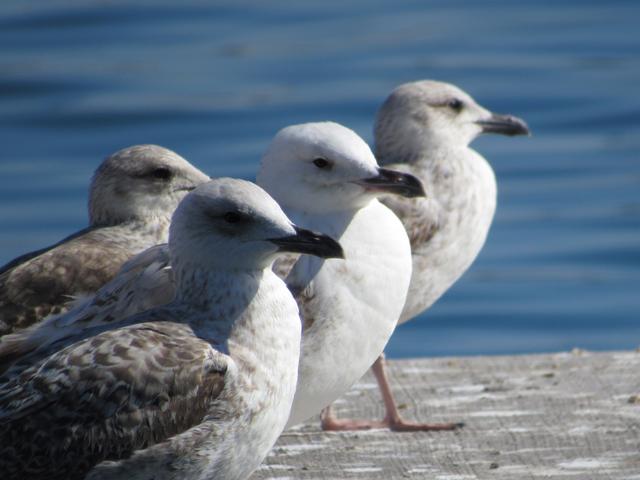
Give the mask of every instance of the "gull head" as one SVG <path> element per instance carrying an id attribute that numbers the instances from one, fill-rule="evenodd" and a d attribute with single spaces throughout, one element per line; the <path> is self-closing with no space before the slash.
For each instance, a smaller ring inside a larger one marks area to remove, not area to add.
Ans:
<path id="1" fill-rule="evenodd" d="M 271 194 L 284 208 L 314 214 L 357 209 L 364 207 L 375 197 L 384 194 L 393 193 L 409 197 L 424 196 L 424 191 L 419 180 L 412 175 L 380 168 L 368 145 L 352 130 L 333 122 L 319 122 L 289 126 L 279 131 L 264 154 L 256 181 Z"/>
<path id="2" fill-rule="evenodd" d="M 91 225 L 114 225 L 128 221 L 163 218 L 168 220 L 179 203 L 189 191 L 210 178 L 173 151 L 154 145 L 136 145 L 118 151 L 105 159 L 95 172 L 91 182 L 89 198 L 89 215 Z"/>
<path id="3" fill-rule="evenodd" d="M 327 236 L 296 227 L 288 218 L 272 197 L 254 183 L 242 180 L 227 178 L 218 178 L 199 186 L 185 197 L 176 210 L 172 219 L 169 236 L 169 246 L 174 266 L 193 266 L 221 270 L 254 270 L 268 268 L 280 252 L 292 252 L 305 253 L 325 258 L 343 258 L 342 249 L 336 241 Z"/>
<path id="4" fill-rule="evenodd" d="M 376 147 L 376 155 L 382 164 L 393 163 L 410 163 L 432 151 L 444 148 L 467 147 L 480 133 L 496 133 L 506 135 L 529 135 L 529 129 L 524 121 L 514 116 L 495 114 L 481 106 L 469 95 L 456 86 L 447 83 L 429 80 L 424 80 L 400 85 L 390 94 L 378 111 L 374 128 Z"/>

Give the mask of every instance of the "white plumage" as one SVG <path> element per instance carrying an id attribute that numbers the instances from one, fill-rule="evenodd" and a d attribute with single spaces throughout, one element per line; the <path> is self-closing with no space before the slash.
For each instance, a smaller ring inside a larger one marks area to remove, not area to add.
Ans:
<path id="1" fill-rule="evenodd" d="M 297 261 L 285 281 L 295 294 L 304 323 L 299 380 L 289 425 L 294 425 L 316 414 L 349 389 L 365 372 L 383 350 L 395 327 L 405 300 L 411 273 L 410 246 L 402 224 L 390 210 L 375 198 L 385 192 L 401 193 L 408 196 L 421 196 L 424 191 L 414 178 L 387 172 L 387 181 L 366 143 L 350 129 L 331 122 L 291 125 L 278 133 L 265 154 L 257 179 L 258 183 L 270 192 L 292 219 L 310 228 L 327 232 L 339 240 L 345 251 L 345 261 L 322 260 L 304 256 Z"/>

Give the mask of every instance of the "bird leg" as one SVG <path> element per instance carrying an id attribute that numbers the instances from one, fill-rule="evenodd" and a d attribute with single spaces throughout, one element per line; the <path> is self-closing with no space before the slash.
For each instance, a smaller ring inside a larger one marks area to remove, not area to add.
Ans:
<path id="1" fill-rule="evenodd" d="M 386 412 L 385 417 L 382 421 L 368 420 L 360 420 L 340 419 L 336 418 L 331 405 L 325 408 L 321 413 L 321 425 L 323 430 L 328 431 L 363 430 L 377 428 L 388 428 L 393 431 L 405 432 L 408 431 L 445 431 L 454 430 L 463 426 L 463 423 L 455 423 L 433 424 L 408 422 L 402 418 L 399 412 L 389 384 L 385 369 L 385 361 L 384 354 L 381 354 L 374 363 L 371 368 L 376 378 L 384 403 Z"/>

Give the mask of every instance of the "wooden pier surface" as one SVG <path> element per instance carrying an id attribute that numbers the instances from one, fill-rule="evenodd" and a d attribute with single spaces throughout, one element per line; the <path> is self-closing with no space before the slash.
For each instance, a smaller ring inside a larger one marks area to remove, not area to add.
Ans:
<path id="1" fill-rule="evenodd" d="M 640 352 L 575 352 L 540 355 L 447 358 L 390 361 L 389 366 L 395 393 L 406 418 L 435 422 L 462 421 L 466 425 L 457 432 L 397 433 L 381 430 L 353 433 L 322 433 L 315 420 L 284 433 L 261 468 L 253 475 L 251 479 L 417 479 L 450 480 L 591 479 L 640 480 Z M 382 408 L 373 377 L 367 376 L 335 405 L 340 416 L 377 418 L 382 415 Z"/>

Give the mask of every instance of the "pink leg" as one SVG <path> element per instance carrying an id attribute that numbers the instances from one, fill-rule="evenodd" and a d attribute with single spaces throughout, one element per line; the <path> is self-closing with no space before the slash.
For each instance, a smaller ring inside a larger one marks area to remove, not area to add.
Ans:
<path id="1" fill-rule="evenodd" d="M 383 422 L 393 431 L 431 431 L 454 430 L 463 426 L 463 423 L 450 423 L 438 424 L 416 423 L 405 421 L 401 416 L 396 405 L 386 373 L 384 352 L 374 363 L 371 368 L 376 378 L 385 405 L 386 413 Z"/>
<path id="2" fill-rule="evenodd" d="M 376 428 L 388 428 L 394 431 L 433 431 L 454 430 L 463 426 L 462 423 L 428 424 L 407 422 L 400 415 L 386 375 L 384 353 L 374 363 L 371 368 L 375 376 L 385 405 L 386 413 L 385 418 L 381 421 L 337 419 L 334 414 L 332 406 L 326 407 L 321 414 L 321 425 L 323 430 L 327 431 L 362 430 Z"/>

